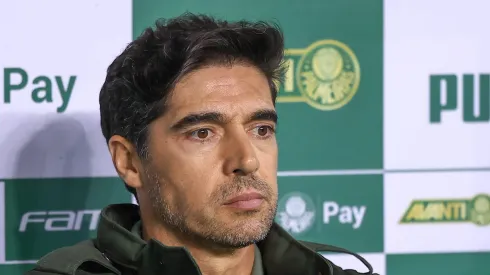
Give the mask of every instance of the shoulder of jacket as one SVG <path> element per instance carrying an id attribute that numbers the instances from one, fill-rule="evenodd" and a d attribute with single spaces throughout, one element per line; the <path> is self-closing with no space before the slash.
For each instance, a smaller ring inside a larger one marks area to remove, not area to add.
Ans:
<path id="1" fill-rule="evenodd" d="M 95 247 L 93 240 L 86 240 L 71 246 L 68 246 L 56 249 L 42 257 L 36 264 L 33 269 L 23 275 L 46 275 L 51 274 L 76 275 L 78 270 L 83 264 L 90 263 L 95 263 L 98 269 L 103 269 L 107 270 L 108 274 L 119 274 L 119 271 L 114 267 L 112 265 L 108 258 Z"/>
<path id="2" fill-rule="evenodd" d="M 366 266 L 368 270 L 365 274 L 352 269 L 344 269 L 336 265 L 325 257 L 325 259 L 329 262 L 332 267 L 333 275 L 379 275 L 378 273 L 374 273 L 371 265 L 362 257 L 358 254 L 350 251 L 346 249 L 331 245 L 317 243 L 313 242 L 303 241 L 298 241 L 302 244 L 312 250 L 318 253 L 321 252 L 327 252 L 342 253 L 350 255 L 356 258 L 360 261 Z"/>
<path id="3" fill-rule="evenodd" d="M 360 272 L 356 270 L 350 269 L 343 269 L 340 267 L 336 265 L 331 262 L 331 263 L 333 267 L 333 275 L 380 275 L 377 273 L 371 273 L 370 271 L 366 272 Z"/>

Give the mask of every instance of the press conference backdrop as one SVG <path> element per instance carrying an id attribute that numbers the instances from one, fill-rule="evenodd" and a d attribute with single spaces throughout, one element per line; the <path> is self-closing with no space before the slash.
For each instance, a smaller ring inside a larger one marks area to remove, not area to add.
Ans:
<path id="1" fill-rule="evenodd" d="M 18 0 L 0 2 L 0 80 L 4 87 L 0 98 L 0 274 L 21 274 L 46 253 L 58 247 L 70 245 L 94 235 L 100 211 L 106 204 L 133 201 L 113 169 L 99 126 L 98 95 L 108 65 L 133 38 L 158 17 L 176 16 L 185 11 L 204 12 L 230 19 L 263 19 L 277 22 L 284 28 L 287 50 L 286 59 L 290 66 L 285 83 L 279 93 L 277 108 L 280 116 L 279 206 L 276 220 L 297 238 L 345 247 L 364 256 L 380 274 L 396 275 L 427 274 L 487 274 L 490 255 L 490 74 L 490 59 L 487 12 L 490 7 L 489 1 L 396 0 L 226 1 L 109 0 L 51 1 Z M 324 254 L 332 261 L 344 267 L 367 271 L 360 262 L 350 255 Z"/>

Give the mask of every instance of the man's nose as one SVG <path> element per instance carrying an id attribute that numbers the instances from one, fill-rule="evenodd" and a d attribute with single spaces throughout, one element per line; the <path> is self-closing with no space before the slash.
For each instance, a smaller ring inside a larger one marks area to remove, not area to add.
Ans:
<path id="1" fill-rule="evenodd" d="M 246 132 L 242 132 L 234 135 L 227 142 L 225 148 L 223 148 L 225 153 L 224 172 L 227 176 L 228 175 L 234 174 L 243 176 L 255 173 L 259 169 L 260 165 L 259 161 L 256 154 L 255 148 L 247 133 Z"/>

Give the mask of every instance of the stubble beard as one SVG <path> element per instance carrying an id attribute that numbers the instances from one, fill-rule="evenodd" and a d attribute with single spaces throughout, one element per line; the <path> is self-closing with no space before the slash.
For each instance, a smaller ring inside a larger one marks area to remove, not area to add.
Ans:
<path id="1" fill-rule="evenodd" d="M 147 178 L 150 186 L 148 193 L 153 210 L 160 222 L 166 227 L 190 239 L 218 249 L 235 249 L 245 247 L 265 239 L 274 221 L 277 209 L 277 196 L 266 182 L 256 178 L 250 177 L 237 178 L 231 183 L 221 185 L 211 196 L 211 205 L 220 206 L 223 201 L 231 195 L 236 194 L 247 188 L 254 188 L 265 195 L 264 203 L 267 203 L 267 209 L 237 213 L 233 213 L 236 217 L 227 217 L 227 220 L 233 219 L 233 224 L 227 223 L 212 213 L 207 212 L 202 209 L 198 212 L 190 210 L 188 202 L 177 202 L 179 205 L 171 205 L 163 199 L 162 195 L 165 190 L 165 183 L 161 184 L 157 174 L 147 171 Z"/>

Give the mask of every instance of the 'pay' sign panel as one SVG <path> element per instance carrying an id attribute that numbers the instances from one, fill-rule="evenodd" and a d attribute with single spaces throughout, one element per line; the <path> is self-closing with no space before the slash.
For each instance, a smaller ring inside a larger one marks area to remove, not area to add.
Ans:
<path id="1" fill-rule="evenodd" d="M 73 75 L 64 77 L 60 75 L 53 76 L 43 75 L 29 75 L 25 69 L 21 68 L 4 68 L 3 74 L 4 76 L 4 83 L 3 104 L 10 104 L 21 103 L 27 106 L 35 106 L 36 104 L 49 105 L 48 111 L 52 109 L 59 113 L 63 113 L 67 109 L 75 84 L 77 77 Z M 27 104 L 27 101 L 31 100 L 31 104 Z"/>

